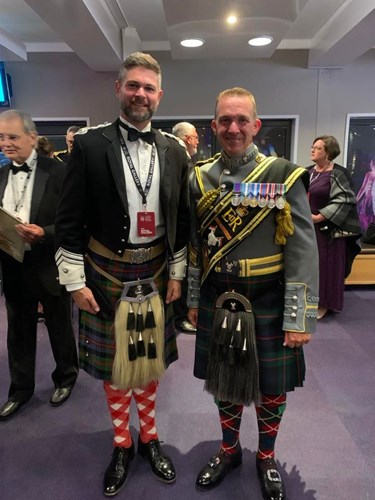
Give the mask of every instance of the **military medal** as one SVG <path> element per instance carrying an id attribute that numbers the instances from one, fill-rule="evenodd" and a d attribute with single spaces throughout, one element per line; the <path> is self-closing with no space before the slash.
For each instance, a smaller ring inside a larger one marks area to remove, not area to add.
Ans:
<path id="1" fill-rule="evenodd" d="M 259 205 L 259 194 L 260 184 L 258 183 L 253 183 L 252 186 L 252 196 L 250 204 L 251 207 L 254 208 Z"/>
<path id="2" fill-rule="evenodd" d="M 258 205 L 259 203 L 259 207 L 264 208 L 267 204 L 267 184 L 263 183 L 261 183 L 260 186 L 260 195 Z"/>
<path id="3" fill-rule="evenodd" d="M 273 208 L 275 207 L 275 199 L 276 185 L 275 183 L 271 183 L 270 185 L 269 183 L 269 189 L 267 206 L 272 209 Z"/>
<path id="4" fill-rule="evenodd" d="M 285 185 L 283 184 L 278 184 L 277 187 L 277 194 L 275 203 L 277 208 L 281 210 L 282 209 L 285 207 L 285 201 L 284 197 L 285 191 Z"/>
<path id="5" fill-rule="evenodd" d="M 243 196 L 242 199 L 242 205 L 245 206 L 249 206 L 250 202 L 251 183 L 241 183 Z"/>
<path id="6" fill-rule="evenodd" d="M 241 203 L 242 194 L 241 191 L 241 184 L 239 183 L 235 183 L 233 187 L 232 197 L 231 200 L 231 204 L 234 206 L 239 206 Z"/>

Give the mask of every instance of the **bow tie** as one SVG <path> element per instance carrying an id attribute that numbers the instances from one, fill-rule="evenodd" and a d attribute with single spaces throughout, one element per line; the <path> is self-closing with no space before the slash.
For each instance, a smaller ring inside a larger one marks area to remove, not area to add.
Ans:
<path id="1" fill-rule="evenodd" d="M 19 166 L 11 165 L 10 168 L 14 176 L 15 175 L 19 172 L 22 171 L 28 173 L 32 170 L 28 167 L 27 163 L 22 164 L 24 165 Z"/>
<path id="2" fill-rule="evenodd" d="M 127 130 L 128 134 L 128 140 L 131 142 L 138 141 L 136 140 L 141 139 L 148 143 L 148 144 L 153 145 L 153 144 L 155 140 L 155 133 L 151 131 L 145 132 L 141 132 L 134 128 L 129 127 L 120 120 L 119 121 L 120 126 Z"/>

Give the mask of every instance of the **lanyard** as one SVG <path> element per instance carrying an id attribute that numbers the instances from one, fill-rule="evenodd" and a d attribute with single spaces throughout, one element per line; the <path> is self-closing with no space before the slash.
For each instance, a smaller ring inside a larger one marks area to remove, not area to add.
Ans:
<path id="1" fill-rule="evenodd" d="M 146 182 L 145 189 L 142 188 L 141 182 L 137 174 L 134 164 L 132 160 L 124 139 L 119 129 L 119 138 L 123 153 L 130 169 L 133 179 L 136 185 L 138 191 L 142 198 L 142 203 L 145 210 L 147 203 L 147 196 L 150 190 L 151 185 L 154 171 L 156 154 L 155 147 L 153 144 L 152 150 L 149 169 L 148 176 Z"/>
<path id="2" fill-rule="evenodd" d="M 12 175 L 12 188 L 13 198 L 15 206 L 15 212 L 18 212 L 19 208 L 22 208 L 24 199 L 26 194 L 26 190 L 30 179 L 31 174 L 31 170 L 29 170 L 22 189 L 20 194 L 18 200 L 17 200 L 15 184 L 14 185 L 15 178 L 16 177 Z"/>

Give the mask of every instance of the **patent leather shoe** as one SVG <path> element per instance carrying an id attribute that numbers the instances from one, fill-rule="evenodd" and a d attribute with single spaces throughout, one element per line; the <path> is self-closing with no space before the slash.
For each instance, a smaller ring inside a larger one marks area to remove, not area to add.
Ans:
<path id="1" fill-rule="evenodd" d="M 3 406 L 0 411 L 0 421 L 4 421 L 10 419 L 23 405 L 26 401 L 21 402 L 19 401 L 12 401 L 8 400 Z"/>
<path id="2" fill-rule="evenodd" d="M 269 458 L 262 460 L 257 458 L 256 463 L 258 477 L 261 485 L 262 495 L 265 500 L 286 500 L 285 487 L 283 481 L 279 472 L 277 468 L 275 460 L 273 458 Z"/>
<path id="3" fill-rule="evenodd" d="M 138 443 L 138 453 L 143 457 L 147 458 L 152 468 L 153 473 L 157 476 L 158 479 L 166 483 L 171 483 L 175 481 L 176 475 L 174 467 L 172 461 L 168 456 L 164 454 L 161 448 L 159 440 L 157 439 L 152 440 L 147 443 L 143 443 L 139 438 Z"/>
<path id="4" fill-rule="evenodd" d="M 218 454 L 214 455 L 203 468 L 198 475 L 196 482 L 196 487 L 200 490 L 208 490 L 217 486 L 221 483 L 229 472 L 242 464 L 242 451 L 240 447 L 237 452 L 233 454 L 227 454 L 220 450 Z"/>
<path id="5" fill-rule="evenodd" d="M 50 404 L 55 407 L 62 405 L 70 396 L 72 389 L 71 385 L 68 387 L 57 387 L 53 392 L 50 399 Z"/>
<path id="6" fill-rule="evenodd" d="M 194 334 L 196 333 L 196 327 L 186 319 L 187 320 L 185 320 L 181 322 L 177 325 L 177 329 L 183 332 L 183 333 Z"/>
<path id="7" fill-rule="evenodd" d="M 116 496 L 121 489 L 125 485 L 131 460 L 134 458 L 134 444 L 129 448 L 119 447 L 115 447 L 112 456 L 111 461 L 104 475 L 104 496 Z"/>

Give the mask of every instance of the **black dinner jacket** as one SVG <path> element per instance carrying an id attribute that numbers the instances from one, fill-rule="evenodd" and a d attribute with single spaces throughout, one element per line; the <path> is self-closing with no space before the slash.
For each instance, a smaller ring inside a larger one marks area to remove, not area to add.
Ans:
<path id="1" fill-rule="evenodd" d="M 111 124 L 89 129 L 76 134 L 73 148 L 69 161 L 63 188 L 58 206 L 56 222 L 56 248 L 61 248 L 76 254 L 84 254 L 82 228 L 86 227 L 89 234 L 118 255 L 122 255 L 128 244 L 130 225 L 136 223 L 129 211 L 117 121 Z M 189 239 L 190 219 L 188 188 L 188 164 L 185 150 L 173 139 L 166 137 L 158 131 L 154 130 L 156 137 L 155 141 L 160 167 L 160 199 L 166 227 L 167 240 L 170 254 L 182 249 Z"/>
<path id="2" fill-rule="evenodd" d="M 66 165 L 62 162 L 38 155 L 32 195 L 30 214 L 30 223 L 38 225 L 44 229 L 45 235 L 43 240 L 32 246 L 30 251 L 26 251 L 27 257 L 27 261 L 32 269 L 40 275 L 50 292 L 56 294 L 60 293 L 60 286 L 57 280 L 58 274 L 56 265 L 54 259 L 54 245 L 56 209 L 59 195 L 63 182 L 66 171 Z M 0 197 L 1 207 L 6 186 L 8 181 L 8 177 L 10 166 L 6 166 L 0 169 Z M 0 255 L 3 267 L 9 265 L 15 266 L 19 264 L 14 259 L 1 251 Z M 13 286 L 17 286 L 16 282 Z"/>

